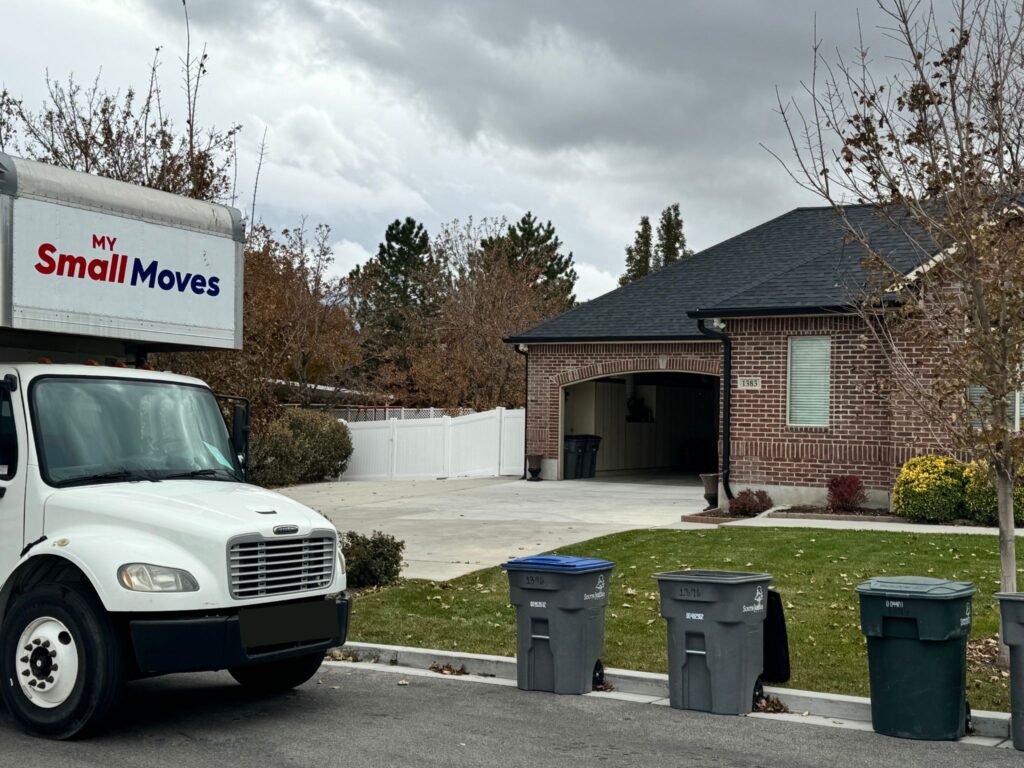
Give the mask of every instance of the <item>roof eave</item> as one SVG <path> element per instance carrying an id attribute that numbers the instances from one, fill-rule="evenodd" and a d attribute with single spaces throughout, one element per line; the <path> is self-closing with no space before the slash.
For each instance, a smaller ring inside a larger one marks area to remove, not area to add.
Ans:
<path id="1" fill-rule="evenodd" d="M 688 316 L 695 319 L 706 318 L 766 317 L 833 314 L 855 314 L 855 309 L 849 305 L 813 305 L 809 306 L 785 306 L 766 308 L 736 307 L 716 307 L 705 309 L 699 309 L 687 312 Z"/>
<path id="2" fill-rule="evenodd" d="M 689 335 L 659 336 L 644 335 L 628 336 L 556 336 L 546 337 L 516 336 L 503 339 L 505 344 L 541 344 L 570 343 L 661 342 L 667 343 L 697 341 L 709 341 L 708 337 L 700 334 L 691 334 Z"/>

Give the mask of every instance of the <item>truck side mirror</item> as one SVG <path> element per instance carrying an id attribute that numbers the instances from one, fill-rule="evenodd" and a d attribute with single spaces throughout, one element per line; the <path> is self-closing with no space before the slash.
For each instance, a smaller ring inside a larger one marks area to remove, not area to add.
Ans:
<path id="1" fill-rule="evenodd" d="M 251 425 L 249 407 L 247 403 L 234 405 L 232 413 L 231 438 L 232 446 L 244 469 L 247 463 Z"/>

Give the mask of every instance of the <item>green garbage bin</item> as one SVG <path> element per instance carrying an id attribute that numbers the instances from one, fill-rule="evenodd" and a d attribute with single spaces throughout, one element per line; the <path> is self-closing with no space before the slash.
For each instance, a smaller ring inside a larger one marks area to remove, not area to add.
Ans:
<path id="1" fill-rule="evenodd" d="M 872 578 L 855 587 L 860 596 L 861 626 L 867 639 L 873 729 L 878 733 L 903 738 L 930 740 L 955 740 L 965 736 L 969 709 L 966 700 L 966 643 L 971 630 L 973 583 L 925 577 L 897 576 Z"/>
<path id="2" fill-rule="evenodd" d="M 996 597 L 1000 602 L 1002 640 L 1009 646 L 1010 662 L 1011 737 L 1015 749 L 1024 751 L 1024 592 L 997 593 Z"/>

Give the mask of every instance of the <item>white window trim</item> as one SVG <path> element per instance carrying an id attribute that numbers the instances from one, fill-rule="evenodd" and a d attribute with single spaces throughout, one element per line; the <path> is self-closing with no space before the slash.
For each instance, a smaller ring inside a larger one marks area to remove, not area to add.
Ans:
<path id="1" fill-rule="evenodd" d="M 785 398 L 786 404 L 786 421 L 787 427 L 797 429 L 818 429 L 830 427 L 831 407 L 831 398 L 832 390 L 831 386 L 832 374 L 831 358 L 832 348 L 832 337 L 828 335 L 797 335 L 787 337 L 787 369 Z M 792 347 L 794 340 L 803 340 L 806 339 L 823 339 L 829 342 L 829 360 L 828 401 L 825 422 L 816 424 L 796 424 L 792 423 L 790 410 L 791 404 L 792 363 L 793 358 Z"/>

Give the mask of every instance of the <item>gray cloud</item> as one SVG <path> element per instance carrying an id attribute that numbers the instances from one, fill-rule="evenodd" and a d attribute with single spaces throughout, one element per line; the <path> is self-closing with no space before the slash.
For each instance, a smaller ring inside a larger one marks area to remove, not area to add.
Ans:
<path id="1" fill-rule="evenodd" d="M 787 141 L 775 108 L 775 85 L 792 94 L 810 71 L 810 46 L 815 15 L 820 36 L 848 50 L 857 39 L 857 7 L 839 0 L 759 0 L 598 2 L 594 0 L 374 0 L 257 0 L 241 3 L 219 0 L 189 0 L 194 42 L 208 41 L 211 58 L 204 114 L 219 124 L 238 121 L 245 125 L 240 155 L 242 189 L 251 184 L 262 127 L 267 125 L 269 152 L 261 175 L 259 210 L 274 226 L 292 225 L 300 214 L 333 225 L 345 262 L 374 251 L 388 221 L 413 214 L 433 229 L 449 218 L 488 215 L 516 217 L 528 209 L 555 222 L 564 241 L 586 265 L 588 294 L 613 285 L 638 217 L 680 201 L 691 246 L 705 247 L 796 205 L 816 203 L 792 183 L 759 143 L 784 151 Z M 121 82 L 137 82 L 153 45 L 167 44 L 166 85 L 184 39 L 180 0 L 102 0 L 88 9 L 73 0 L 37 0 L 16 10 L 26 26 L 48 26 L 51 71 L 73 67 L 87 74 L 101 66 Z M 7 83 L 41 84 L 43 63 L 19 51 L 17 40 L 0 58 Z M 110 45 L 78 44 L 84 24 L 101 13 Z M 863 0 L 860 17 L 870 40 L 881 17 L 871 0 Z"/>

